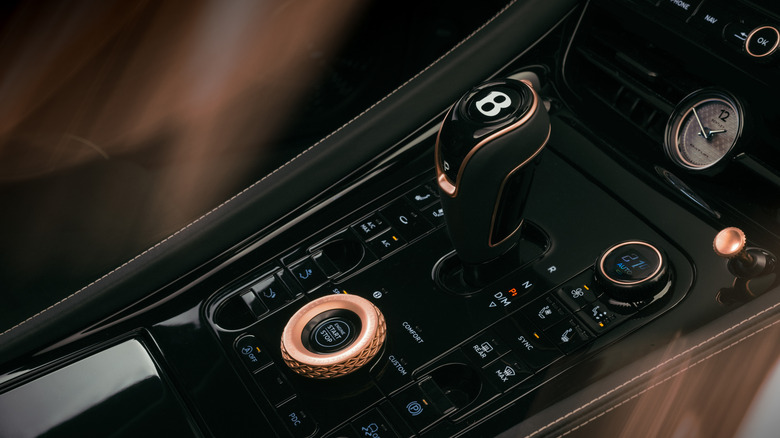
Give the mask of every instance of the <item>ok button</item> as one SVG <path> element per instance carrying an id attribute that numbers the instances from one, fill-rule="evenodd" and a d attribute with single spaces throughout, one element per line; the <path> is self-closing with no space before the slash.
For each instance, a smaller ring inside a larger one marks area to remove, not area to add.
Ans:
<path id="1" fill-rule="evenodd" d="M 776 28 L 772 26 L 763 26 L 757 28 L 750 32 L 745 42 L 745 50 L 752 58 L 762 59 L 766 58 L 773 54 L 777 49 L 780 42 L 780 31 Z"/>

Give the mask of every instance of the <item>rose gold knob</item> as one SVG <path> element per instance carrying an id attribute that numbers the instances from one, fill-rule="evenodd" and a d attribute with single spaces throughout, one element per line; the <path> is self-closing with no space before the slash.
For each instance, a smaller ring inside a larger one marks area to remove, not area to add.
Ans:
<path id="1" fill-rule="evenodd" d="M 298 374 L 315 379 L 328 379 L 342 376 L 353 372 L 367 364 L 380 350 L 386 338 L 386 323 L 381 311 L 369 301 L 356 295 L 338 294 L 319 298 L 305 305 L 291 317 L 284 329 L 281 341 L 281 353 L 286 364 Z"/>
<path id="2" fill-rule="evenodd" d="M 713 244 L 714 251 L 718 256 L 730 259 L 738 259 L 746 263 L 752 263 L 752 257 L 746 252 L 746 238 L 744 232 L 738 228 L 734 227 L 729 227 L 720 231 L 715 237 Z"/>

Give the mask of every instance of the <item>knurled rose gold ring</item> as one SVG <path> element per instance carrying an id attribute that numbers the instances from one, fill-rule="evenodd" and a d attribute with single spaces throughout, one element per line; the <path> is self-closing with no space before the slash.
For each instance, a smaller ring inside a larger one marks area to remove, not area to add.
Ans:
<path id="1" fill-rule="evenodd" d="M 370 361 L 380 350 L 386 338 L 386 323 L 381 311 L 369 301 L 356 295 L 338 294 L 319 298 L 305 305 L 294 314 L 285 326 L 281 340 L 281 354 L 286 364 L 295 372 L 306 377 L 318 379 L 328 379 L 343 376 L 360 368 Z M 304 345 L 304 329 L 316 318 L 328 311 L 348 311 L 354 314 L 360 322 L 360 328 L 357 336 L 341 348 L 329 353 L 318 352 Z"/>

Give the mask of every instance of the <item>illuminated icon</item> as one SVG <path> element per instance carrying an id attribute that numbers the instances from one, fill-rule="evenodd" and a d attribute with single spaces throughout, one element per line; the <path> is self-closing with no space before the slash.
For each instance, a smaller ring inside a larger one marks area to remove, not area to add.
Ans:
<path id="1" fill-rule="evenodd" d="M 515 370 L 512 367 L 508 366 L 507 366 L 504 371 L 504 374 L 507 376 L 515 376 L 516 374 Z"/>
<path id="2" fill-rule="evenodd" d="M 568 328 L 561 336 L 561 341 L 567 343 L 571 341 L 571 336 L 573 332 L 573 330 L 572 328 Z"/>
<path id="3" fill-rule="evenodd" d="M 298 273 L 299 278 L 303 279 L 301 280 L 305 280 L 307 279 L 312 275 L 313 271 L 311 269 L 307 269 L 302 273 Z"/>
<path id="4" fill-rule="evenodd" d="M 244 347 L 241 349 L 242 354 L 247 355 L 251 353 L 252 353 L 253 350 L 252 347 L 248 346 Z"/>
<path id="5" fill-rule="evenodd" d="M 432 215 L 437 218 L 443 217 L 444 216 L 444 212 L 442 208 L 439 208 L 439 209 L 432 212 Z"/>
<path id="6" fill-rule="evenodd" d="M 584 295 L 584 291 L 581 289 L 583 288 L 578 288 L 574 289 L 570 292 L 573 299 L 577 299 L 583 297 Z"/>
<path id="7" fill-rule="evenodd" d="M 511 297 L 516 297 L 518 293 L 517 292 L 516 288 L 513 288 L 509 290 L 508 293 Z"/>
<path id="8" fill-rule="evenodd" d="M 544 307 L 539 311 L 538 316 L 541 319 L 546 319 L 546 317 L 552 315 L 552 312 L 549 305 L 548 305 Z"/>
<path id="9" fill-rule="evenodd" d="M 411 401 L 406 407 L 407 411 L 413 416 L 417 416 L 421 414 L 422 413 L 424 409 L 423 407 L 420 403 L 416 401 Z"/>
<path id="10" fill-rule="evenodd" d="M 555 266 L 551 266 L 547 268 L 548 272 L 549 273 L 551 274 L 557 271 L 557 267 Z"/>
<path id="11" fill-rule="evenodd" d="M 592 310 L 593 316 L 597 322 L 600 321 L 607 316 L 607 312 L 606 311 L 602 312 L 599 312 L 600 306 L 595 306 Z M 600 324 L 600 325 L 604 326 L 601 324 Z"/>
<path id="12" fill-rule="evenodd" d="M 489 307 L 497 307 L 497 304 L 493 301 L 491 301 L 489 305 Z"/>
<path id="13" fill-rule="evenodd" d="M 493 351 L 493 349 L 492 345 L 488 342 L 485 342 L 481 344 L 481 348 L 483 352 L 488 353 L 492 351 Z"/>
<path id="14" fill-rule="evenodd" d="M 443 165 L 445 171 L 449 171 L 450 170 L 450 166 L 448 162 L 444 160 Z"/>
<path id="15" fill-rule="evenodd" d="M 414 199 L 417 201 L 422 201 L 426 200 L 430 198 L 431 194 L 426 194 L 425 196 L 417 195 L 416 195 Z"/>
<path id="16" fill-rule="evenodd" d="M 399 220 L 402 224 L 407 225 L 409 223 L 408 218 L 405 217 L 405 216 L 401 216 L 400 215 Z"/>
<path id="17" fill-rule="evenodd" d="M 380 291 L 378 290 L 373 292 L 373 297 L 376 299 L 380 299 L 383 295 L 384 294 Z"/>
<path id="18" fill-rule="evenodd" d="M 333 294 L 340 294 L 343 292 L 338 288 L 333 288 L 332 291 Z M 344 293 L 346 293 L 345 290 Z"/>
<path id="19" fill-rule="evenodd" d="M 367 426 L 365 426 L 361 428 L 365 435 L 370 437 L 374 436 L 378 436 L 377 431 L 378 433 L 379 428 L 376 423 L 371 423 Z"/>
<path id="20" fill-rule="evenodd" d="M 275 291 L 274 292 L 272 288 L 267 288 L 269 289 L 264 290 L 262 294 L 265 298 L 272 299 L 274 299 L 277 295 Z"/>
<path id="21" fill-rule="evenodd" d="M 381 242 L 384 247 L 387 248 L 391 246 L 392 244 L 386 240 L 382 240 Z"/>

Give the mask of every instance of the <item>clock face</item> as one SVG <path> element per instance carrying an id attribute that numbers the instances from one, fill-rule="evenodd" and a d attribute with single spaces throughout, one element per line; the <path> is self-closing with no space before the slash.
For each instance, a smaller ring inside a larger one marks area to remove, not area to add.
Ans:
<path id="1" fill-rule="evenodd" d="M 711 89 L 698 91 L 683 99 L 672 114 L 666 129 L 665 150 L 670 159 L 681 167 L 694 171 L 708 169 L 720 162 L 732 152 L 741 135 L 743 120 L 741 106 L 736 99 L 726 92 Z"/>

